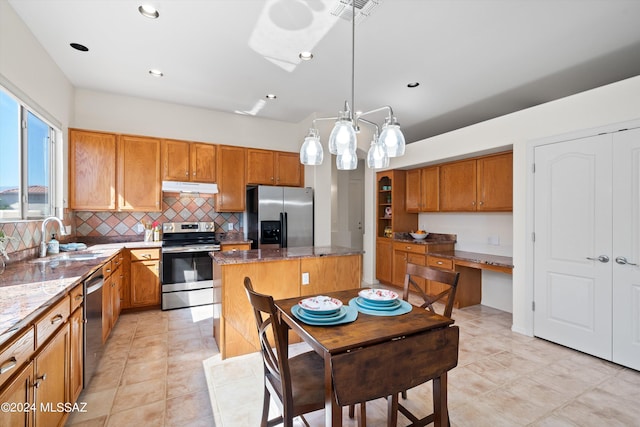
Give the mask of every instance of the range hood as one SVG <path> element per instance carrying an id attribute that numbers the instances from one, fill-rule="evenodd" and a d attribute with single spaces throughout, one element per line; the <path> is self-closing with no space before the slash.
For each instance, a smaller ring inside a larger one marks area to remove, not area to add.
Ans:
<path id="1" fill-rule="evenodd" d="M 162 181 L 162 191 L 165 192 L 193 193 L 218 194 L 218 188 L 217 184 L 205 183 L 189 182 L 167 181 Z"/>

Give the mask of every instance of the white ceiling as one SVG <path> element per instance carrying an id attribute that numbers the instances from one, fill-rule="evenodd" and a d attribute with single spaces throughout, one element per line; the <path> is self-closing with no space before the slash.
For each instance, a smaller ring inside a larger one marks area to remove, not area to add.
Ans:
<path id="1" fill-rule="evenodd" d="M 320 116 L 335 116 L 351 95 L 351 23 L 330 13 L 339 0 L 8 0 L 74 86 L 297 123 L 315 112 Z M 364 111 L 390 104 L 410 142 L 640 74 L 640 0 L 369 0 L 379 4 L 368 17 L 357 23 L 355 34 L 355 110 Z M 140 15 L 136 9 L 144 2 L 158 7 L 160 18 L 153 21 Z M 298 52 L 310 49 L 316 57 L 310 62 L 300 62 Z M 74 42 L 88 46 L 89 52 L 78 52 L 68 45 Z M 147 74 L 152 67 L 164 71 L 164 77 L 158 79 Z M 265 100 L 266 93 L 277 94 L 277 100 Z M 369 117 L 380 124 L 383 113 Z M 416 81 L 421 85 L 411 90 L 406 84 Z"/>

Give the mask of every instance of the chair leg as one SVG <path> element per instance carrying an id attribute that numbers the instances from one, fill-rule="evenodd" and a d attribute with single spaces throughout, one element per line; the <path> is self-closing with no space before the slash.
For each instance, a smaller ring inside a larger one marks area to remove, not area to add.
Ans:
<path id="1" fill-rule="evenodd" d="M 398 394 L 394 393 L 393 395 L 387 397 L 388 408 L 388 412 L 387 427 L 397 427 L 398 399 Z"/>
<path id="2" fill-rule="evenodd" d="M 405 390 L 401 392 L 402 396 L 403 399 L 407 399 L 407 390 Z"/>
<path id="3" fill-rule="evenodd" d="M 353 419 L 354 418 L 355 406 L 354 404 L 350 404 L 349 407 L 349 413 L 348 411 L 349 418 Z"/>
<path id="4" fill-rule="evenodd" d="M 360 405 L 360 412 L 359 416 L 358 425 L 360 427 L 366 427 L 366 402 L 361 402 Z"/>
<path id="5" fill-rule="evenodd" d="M 261 427 L 267 427 L 268 425 L 268 420 L 270 401 L 270 394 L 267 388 L 268 387 L 264 387 L 264 391 L 263 406 L 262 412 Z"/>

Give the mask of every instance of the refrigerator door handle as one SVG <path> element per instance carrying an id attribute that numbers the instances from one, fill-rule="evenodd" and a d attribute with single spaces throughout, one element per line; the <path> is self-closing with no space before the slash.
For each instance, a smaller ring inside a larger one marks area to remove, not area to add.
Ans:
<path id="1" fill-rule="evenodd" d="M 281 212 L 280 215 L 281 228 L 281 232 L 280 247 L 282 248 L 286 248 L 287 246 L 287 242 L 288 226 L 287 222 L 288 220 L 287 216 L 287 212 Z"/>

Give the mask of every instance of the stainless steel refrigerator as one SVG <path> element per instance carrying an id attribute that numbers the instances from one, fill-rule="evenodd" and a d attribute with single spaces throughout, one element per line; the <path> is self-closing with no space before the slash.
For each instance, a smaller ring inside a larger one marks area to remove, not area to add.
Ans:
<path id="1" fill-rule="evenodd" d="M 262 186 L 257 186 L 247 190 L 246 206 L 247 234 L 248 239 L 252 240 L 252 249 L 263 248 L 277 248 L 313 246 L 314 242 L 313 228 L 314 224 L 313 211 L 313 188 Z"/>

